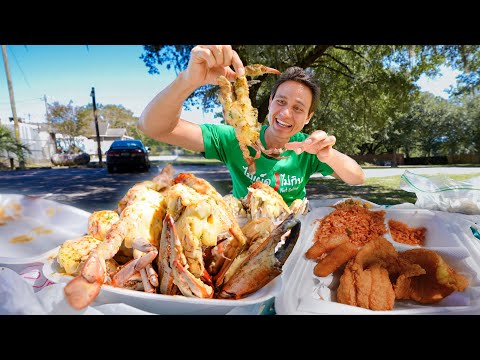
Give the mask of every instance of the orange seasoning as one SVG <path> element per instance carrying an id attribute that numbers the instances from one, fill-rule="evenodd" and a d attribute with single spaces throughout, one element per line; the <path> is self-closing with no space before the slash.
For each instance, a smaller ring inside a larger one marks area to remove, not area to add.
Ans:
<path id="1" fill-rule="evenodd" d="M 314 235 L 314 241 L 325 241 L 332 236 L 337 235 L 344 234 L 348 236 L 350 242 L 358 246 L 362 246 L 371 240 L 386 233 L 387 231 L 384 221 L 385 217 L 385 210 L 376 211 L 370 210 L 363 206 L 356 204 L 337 207 L 335 210 L 327 215 L 322 219 L 317 220 L 319 223 Z"/>
<path id="2" fill-rule="evenodd" d="M 20 235 L 15 237 L 10 240 L 11 243 L 24 243 L 32 241 L 34 238 L 32 236 L 26 235 Z"/>
<path id="3" fill-rule="evenodd" d="M 400 243 L 416 246 L 420 246 L 424 245 L 426 229 L 425 227 L 412 228 L 408 227 L 405 223 L 391 219 L 388 222 L 388 224 L 393 240 Z"/>
<path id="4" fill-rule="evenodd" d="M 54 232 L 51 229 L 45 228 L 42 226 L 37 226 L 39 227 L 32 228 L 32 232 L 33 232 L 38 235 L 47 234 L 51 234 Z"/>

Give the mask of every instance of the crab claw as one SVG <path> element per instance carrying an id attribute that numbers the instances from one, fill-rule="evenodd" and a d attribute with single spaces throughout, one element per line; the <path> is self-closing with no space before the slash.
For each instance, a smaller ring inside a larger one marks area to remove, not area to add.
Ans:
<path id="1" fill-rule="evenodd" d="M 266 285 L 281 273 L 283 265 L 293 249 L 300 233 L 301 221 L 296 218 L 294 214 L 290 214 L 278 227 L 273 230 L 269 237 L 261 242 L 261 244 L 254 248 L 250 247 L 243 261 L 236 266 L 232 265 L 236 269 L 232 276 L 226 281 L 218 297 L 223 298 L 227 298 L 240 299 L 256 291 Z M 277 245 L 282 239 L 282 237 L 288 232 L 290 232 L 286 238 L 284 244 L 275 252 Z"/>
<path id="2" fill-rule="evenodd" d="M 266 73 L 278 74 L 282 74 L 279 70 L 272 68 L 259 64 L 253 64 L 251 65 L 245 66 L 245 75 L 253 77 L 262 75 Z"/>
<path id="3" fill-rule="evenodd" d="M 64 292 L 66 299 L 71 306 L 76 309 L 79 310 L 84 308 L 91 304 L 98 295 L 102 286 L 105 272 L 102 265 L 102 261 L 94 250 L 89 256 L 82 269 L 82 273 L 69 282 L 64 288 Z"/>

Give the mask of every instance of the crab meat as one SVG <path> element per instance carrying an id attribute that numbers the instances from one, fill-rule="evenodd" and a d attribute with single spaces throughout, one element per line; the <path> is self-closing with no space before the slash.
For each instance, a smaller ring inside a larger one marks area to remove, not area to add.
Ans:
<path id="1" fill-rule="evenodd" d="M 234 127 L 236 136 L 239 142 L 240 149 L 247 164 L 249 173 L 254 175 L 256 171 L 255 160 L 259 158 L 262 152 L 268 155 L 279 159 L 284 158 L 279 156 L 285 149 L 274 149 L 266 150 L 263 146 L 260 140 L 260 133 L 261 125 L 258 121 L 258 110 L 252 106 L 249 96 L 248 84 L 246 76 L 251 76 L 253 77 L 268 73 L 275 74 L 281 74 L 278 70 L 259 64 L 245 66 L 245 76 L 238 76 L 233 87 L 229 80 L 223 76 L 218 77 L 217 81 L 220 88 L 219 100 L 223 108 L 224 117 L 227 123 Z M 255 156 L 251 157 L 248 146 L 252 147 L 255 151 Z"/>
<path id="2" fill-rule="evenodd" d="M 141 276 L 144 290 L 148 292 L 154 292 L 158 282 L 157 275 L 151 264 L 157 255 L 158 239 L 162 229 L 162 220 L 165 214 L 165 196 L 154 188 L 165 188 L 164 184 L 169 184 L 172 180 L 173 168 L 168 164 L 152 183 L 146 182 L 135 185 L 122 200 L 123 209 L 120 215 L 120 220 L 114 223 L 108 230 L 103 241 L 90 253 L 81 270 L 80 274 L 72 280 L 65 286 L 64 291 L 67 300 L 73 308 L 81 309 L 91 304 L 98 295 L 102 284 L 107 281 L 106 272 L 106 261 L 113 258 L 122 246 L 133 250 L 133 259 L 122 268 L 112 279 L 112 286 L 122 287 L 138 270 Z"/>
<path id="3" fill-rule="evenodd" d="M 251 219 L 255 219 L 263 217 L 267 217 L 276 223 L 283 221 L 289 214 L 302 215 L 308 211 L 308 200 L 297 199 L 293 201 L 290 207 L 286 204 L 281 195 L 270 186 L 259 181 L 258 181 L 249 186 L 247 195 L 242 199 L 242 203 L 247 210 L 248 208 L 248 217 Z"/>
<path id="4" fill-rule="evenodd" d="M 75 278 L 64 287 L 65 298 L 73 308 L 81 309 L 91 304 L 98 295 L 103 284 L 155 293 L 204 298 L 241 298 L 259 289 L 280 274 L 283 264 L 290 253 L 299 235 L 300 222 L 289 208 L 280 202 L 273 203 L 281 210 L 271 210 L 270 216 L 265 210 L 262 217 L 247 218 L 244 226 L 240 227 L 230 205 L 207 181 L 183 172 L 173 179 L 171 167 L 167 167 L 152 181 L 147 181 L 134 185 L 119 203 L 119 219 L 115 221 L 107 211 L 95 213 L 89 223 L 89 231 L 104 239 L 82 251 L 76 251 L 79 264 L 75 269 Z M 131 251 L 128 261 L 119 264 L 114 261 L 122 247 Z M 259 204 L 252 199 L 245 204 L 253 207 Z M 252 214 L 252 209 L 245 208 L 243 214 Z M 235 206 L 240 211 L 243 204 L 237 202 Z M 253 188 L 260 191 L 264 186 L 257 185 Z M 66 241 L 65 250 L 70 245 Z"/>
<path id="5" fill-rule="evenodd" d="M 189 287 L 194 285 L 192 276 L 208 283 L 212 282 L 208 267 L 211 273 L 225 272 L 229 266 L 229 261 L 216 262 L 212 260 L 214 256 L 205 264 L 204 255 L 207 249 L 216 247 L 219 239 L 229 237 L 230 233 L 242 235 L 238 238 L 232 234 L 230 244 L 225 250 L 230 256 L 234 257 L 242 249 L 246 239 L 239 226 L 235 221 L 227 205 L 221 206 L 223 200 L 219 194 L 212 196 L 211 190 L 207 185 L 212 186 L 203 180 L 181 174 L 175 179 L 177 183 L 170 188 L 166 196 L 167 212 L 171 217 L 174 224 L 169 224 L 170 233 L 163 231 L 160 241 L 160 255 L 157 261 L 160 279 L 160 293 L 170 293 L 174 292 L 173 282 L 184 295 L 198 294 L 200 291 L 194 291 Z M 182 179 L 191 185 L 203 190 L 204 194 L 181 182 Z M 180 246 L 172 247 L 172 240 L 178 236 Z M 223 251 L 218 251 L 217 256 L 224 260 L 225 256 Z M 175 257 L 179 259 L 173 266 L 171 259 Z M 177 254 L 180 250 L 185 258 L 185 264 L 181 256 Z M 171 234 L 174 232 L 179 235 Z"/>

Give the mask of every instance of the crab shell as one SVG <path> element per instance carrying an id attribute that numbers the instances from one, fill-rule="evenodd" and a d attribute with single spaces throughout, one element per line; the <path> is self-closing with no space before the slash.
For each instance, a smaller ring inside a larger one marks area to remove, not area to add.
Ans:
<path id="1" fill-rule="evenodd" d="M 260 245 L 256 247 L 251 251 L 246 249 L 247 255 L 243 261 L 237 266 L 235 271 L 223 285 L 217 297 L 228 299 L 240 299 L 260 289 L 281 274 L 283 265 L 293 249 L 300 234 L 301 222 L 296 218 L 294 214 L 290 214 L 282 223 L 273 230 L 269 237 L 262 241 Z M 277 246 L 287 232 L 289 233 L 281 247 L 275 252 Z"/>

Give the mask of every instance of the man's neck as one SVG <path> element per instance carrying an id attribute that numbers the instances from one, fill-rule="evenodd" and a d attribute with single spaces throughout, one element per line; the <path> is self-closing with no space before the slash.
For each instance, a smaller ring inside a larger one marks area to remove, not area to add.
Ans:
<path id="1" fill-rule="evenodd" d="M 270 134 L 270 126 L 268 126 L 265 131 L 264 136 L 265 141 L 267 150 L 268 149 L 278 149 L 283 148 L 285 144 L 289 141 L 289 138 L 281 138 L 275 137 Z"/>

